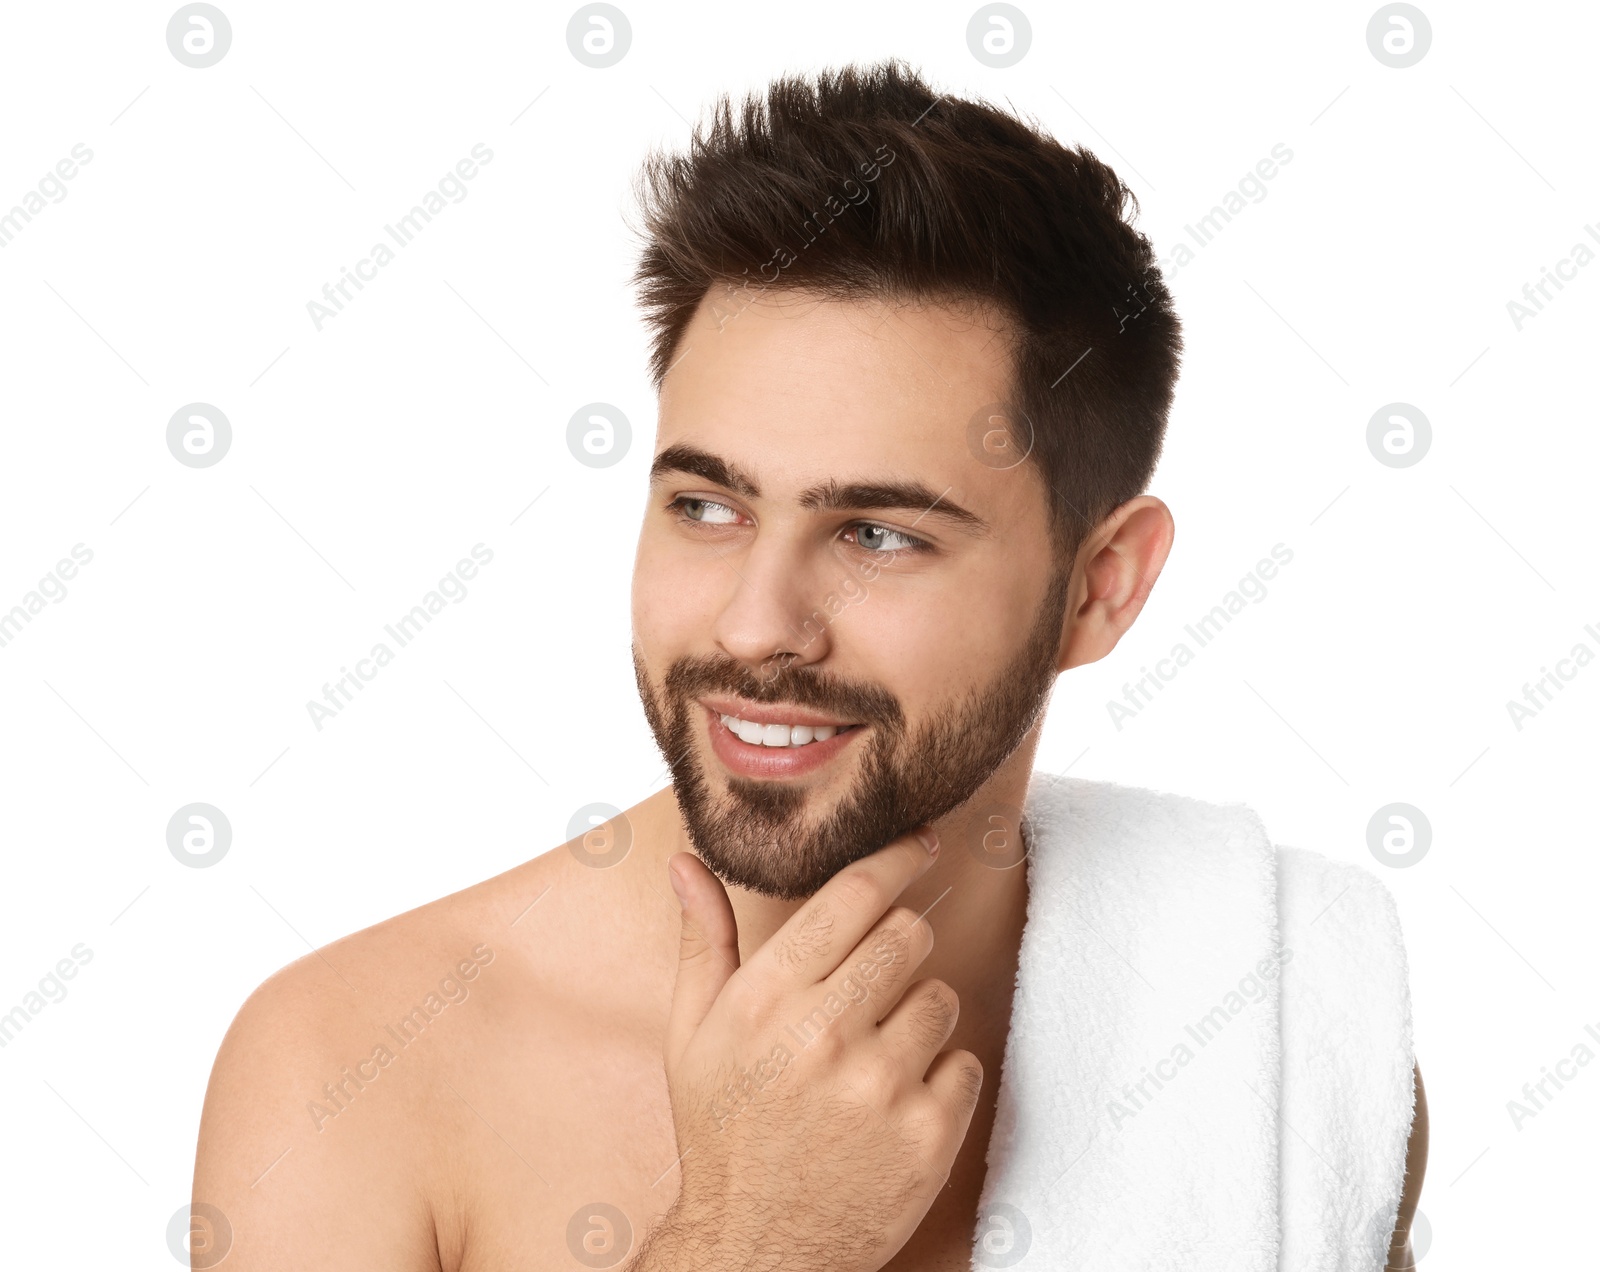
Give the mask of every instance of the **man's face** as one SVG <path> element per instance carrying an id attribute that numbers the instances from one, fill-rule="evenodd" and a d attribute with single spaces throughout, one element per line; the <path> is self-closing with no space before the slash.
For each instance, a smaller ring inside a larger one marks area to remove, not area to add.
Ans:
<path id="1" fill-rule="evenodd" d="M 784 294 L 739 307 L 702 302 L 661 390 L 656 465 L 636 556 L 633 590 L 633 661 L 645 714 L 672 774 L 677 802 L 696 853 L 726 882 L 786 900 L 809 896 L 844 866 L 969 800 L 1013 751 L 1044 709 L 1057 669 L 1068 575 L 1055 571 L 1038 469 L 983 444 L 985 407 L 1007 400 L 1011 366 L 997 316 L 937 306 L 907 308 Z M 829 721 L 855 727 L 801 746 L 781 724 Z M 745 721 L 746 741 L 722 722 L 724 712 Z"/>

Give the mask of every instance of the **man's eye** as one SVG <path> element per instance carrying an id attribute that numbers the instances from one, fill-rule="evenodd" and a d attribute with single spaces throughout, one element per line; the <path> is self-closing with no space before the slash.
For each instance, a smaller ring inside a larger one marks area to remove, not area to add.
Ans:
<path id="1" fill-rule="evenodd" d="M 927 550 L 926 542 L 908 534 L 871 523 L 857 523 L 853 528 L 857 544 L 872 554 L 894 555 L 901 552 L 912 553 Z M 892 539 L 897 543 L 885 543 Z"/>
<path id="2" fill-rule="evenodd" d="M 689 497 L 677 497 L 668 506 L 669 510 L 677 510 L 681 518 L 706 524 L 728 524 L 737 514 L 725 505 L 713 501 Z M 728 515 L 729 520 L 724 520 L 713 515 L 705 516 L 706 510 L 718 510 Z"/>
<path id="3" fill-rule="evenodd" d="M 894 556 L 900 553 L 914 554 L 930 550 L 931 545 L 920 538 L 873 523 L 859 522 L 849 527 L 858 546 L 870 555 Z M 712 500 L 680 495 L 668 503 L 667 510 L 676 514 L 677 519 L 701 524 L 720 525 L 732 524 L 740 514 L 728 506 Z"/>

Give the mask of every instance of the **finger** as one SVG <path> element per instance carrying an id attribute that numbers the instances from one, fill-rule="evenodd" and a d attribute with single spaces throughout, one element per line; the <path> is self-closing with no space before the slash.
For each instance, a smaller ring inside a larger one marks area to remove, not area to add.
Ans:
<path id="1" fill-rule="evenodd" d="M 935 978 L 925 978 L 910 985 L 879 1023 L 878 1032 L 882 1044 L 915 1073 L 924 1073 L 953 1032 L 959 1016 L 959 997 L 947 983 Z"/>
<path id="2" fill-rule="evenodd" d="M 674 891 L 679 892 L 682 905 L 679 959 L 665 1042 L 665 1055 L 672 1061 L 678 1057 L 739 965 L 738 937 L 735 916 L 722 883 L 693 853 L 677 852 L 668 859 L 669 880 L 675 878 Z"/>
<path id="3" fill-rule="evenodd" d="M 816 986 L 839 967 L 907 886 L 929 869 L 938 852 L 938 839 L 926 824 L 894 839 L 882 848 L 840 870 L 797 910 L 751 958 L 753 973 L 788 987 Z M 925 834 L 932 842 L 931 850 L 919 836 Z"/>
<path id="4" fill-rule="evenodd" d="M 929 1068 L 924 1079 L 924 1085 L 950 1118 L 957 1129 L 956 1141 L 957 1147 L 964 1138 L 983 1088 L 984 1074 L 981 1062 L 969 1051 L 956 1049 L 939 1053 Z"/>
<path id="5" fill-rule="evenodd" d="M 909 907 L 893 905 L 819 988 L 853 1007 L 847 1033 L 856 1036 L 876 1028 L 878 1023 L 895 1005 L 915 971 L 933 949 L 934 939 L 930 925 Z M 915 1071 L 920 1074 L 933 1054 L 932 1050 Z"/>

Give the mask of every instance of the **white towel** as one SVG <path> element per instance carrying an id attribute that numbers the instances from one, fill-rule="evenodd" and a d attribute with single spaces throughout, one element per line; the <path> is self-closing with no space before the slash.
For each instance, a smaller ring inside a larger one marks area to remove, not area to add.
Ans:
<path id="1" fill-rule="evenodd" d="M 1371 872 L 1294 848 L 1274 848 L 1253 810 L 1133 787 L 1035 772 L 1025 802 L 1030 897 L 971 1266 L 1066 1272 L 1380 1272 L 1400 1199 L 1413 1104 L 1411 1023 L 1404 948 L 1392 897 Z"/>

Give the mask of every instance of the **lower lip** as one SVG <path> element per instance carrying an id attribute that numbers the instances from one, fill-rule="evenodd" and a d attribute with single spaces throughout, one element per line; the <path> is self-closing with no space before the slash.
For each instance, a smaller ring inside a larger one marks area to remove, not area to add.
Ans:
<path id="1" fill-rule="evenodd" d="M 770 747 L 745 742 L 722 723 L 720 715 L 701 705 L 708 716 L 712 749 L 728 769 L 742 776 L 765 778 L 789 778 L 807 775 L 821 768 L 841 753 L 865 726 L 858 726 L 821 741 L 814 741 L 803 746 Z"/>

